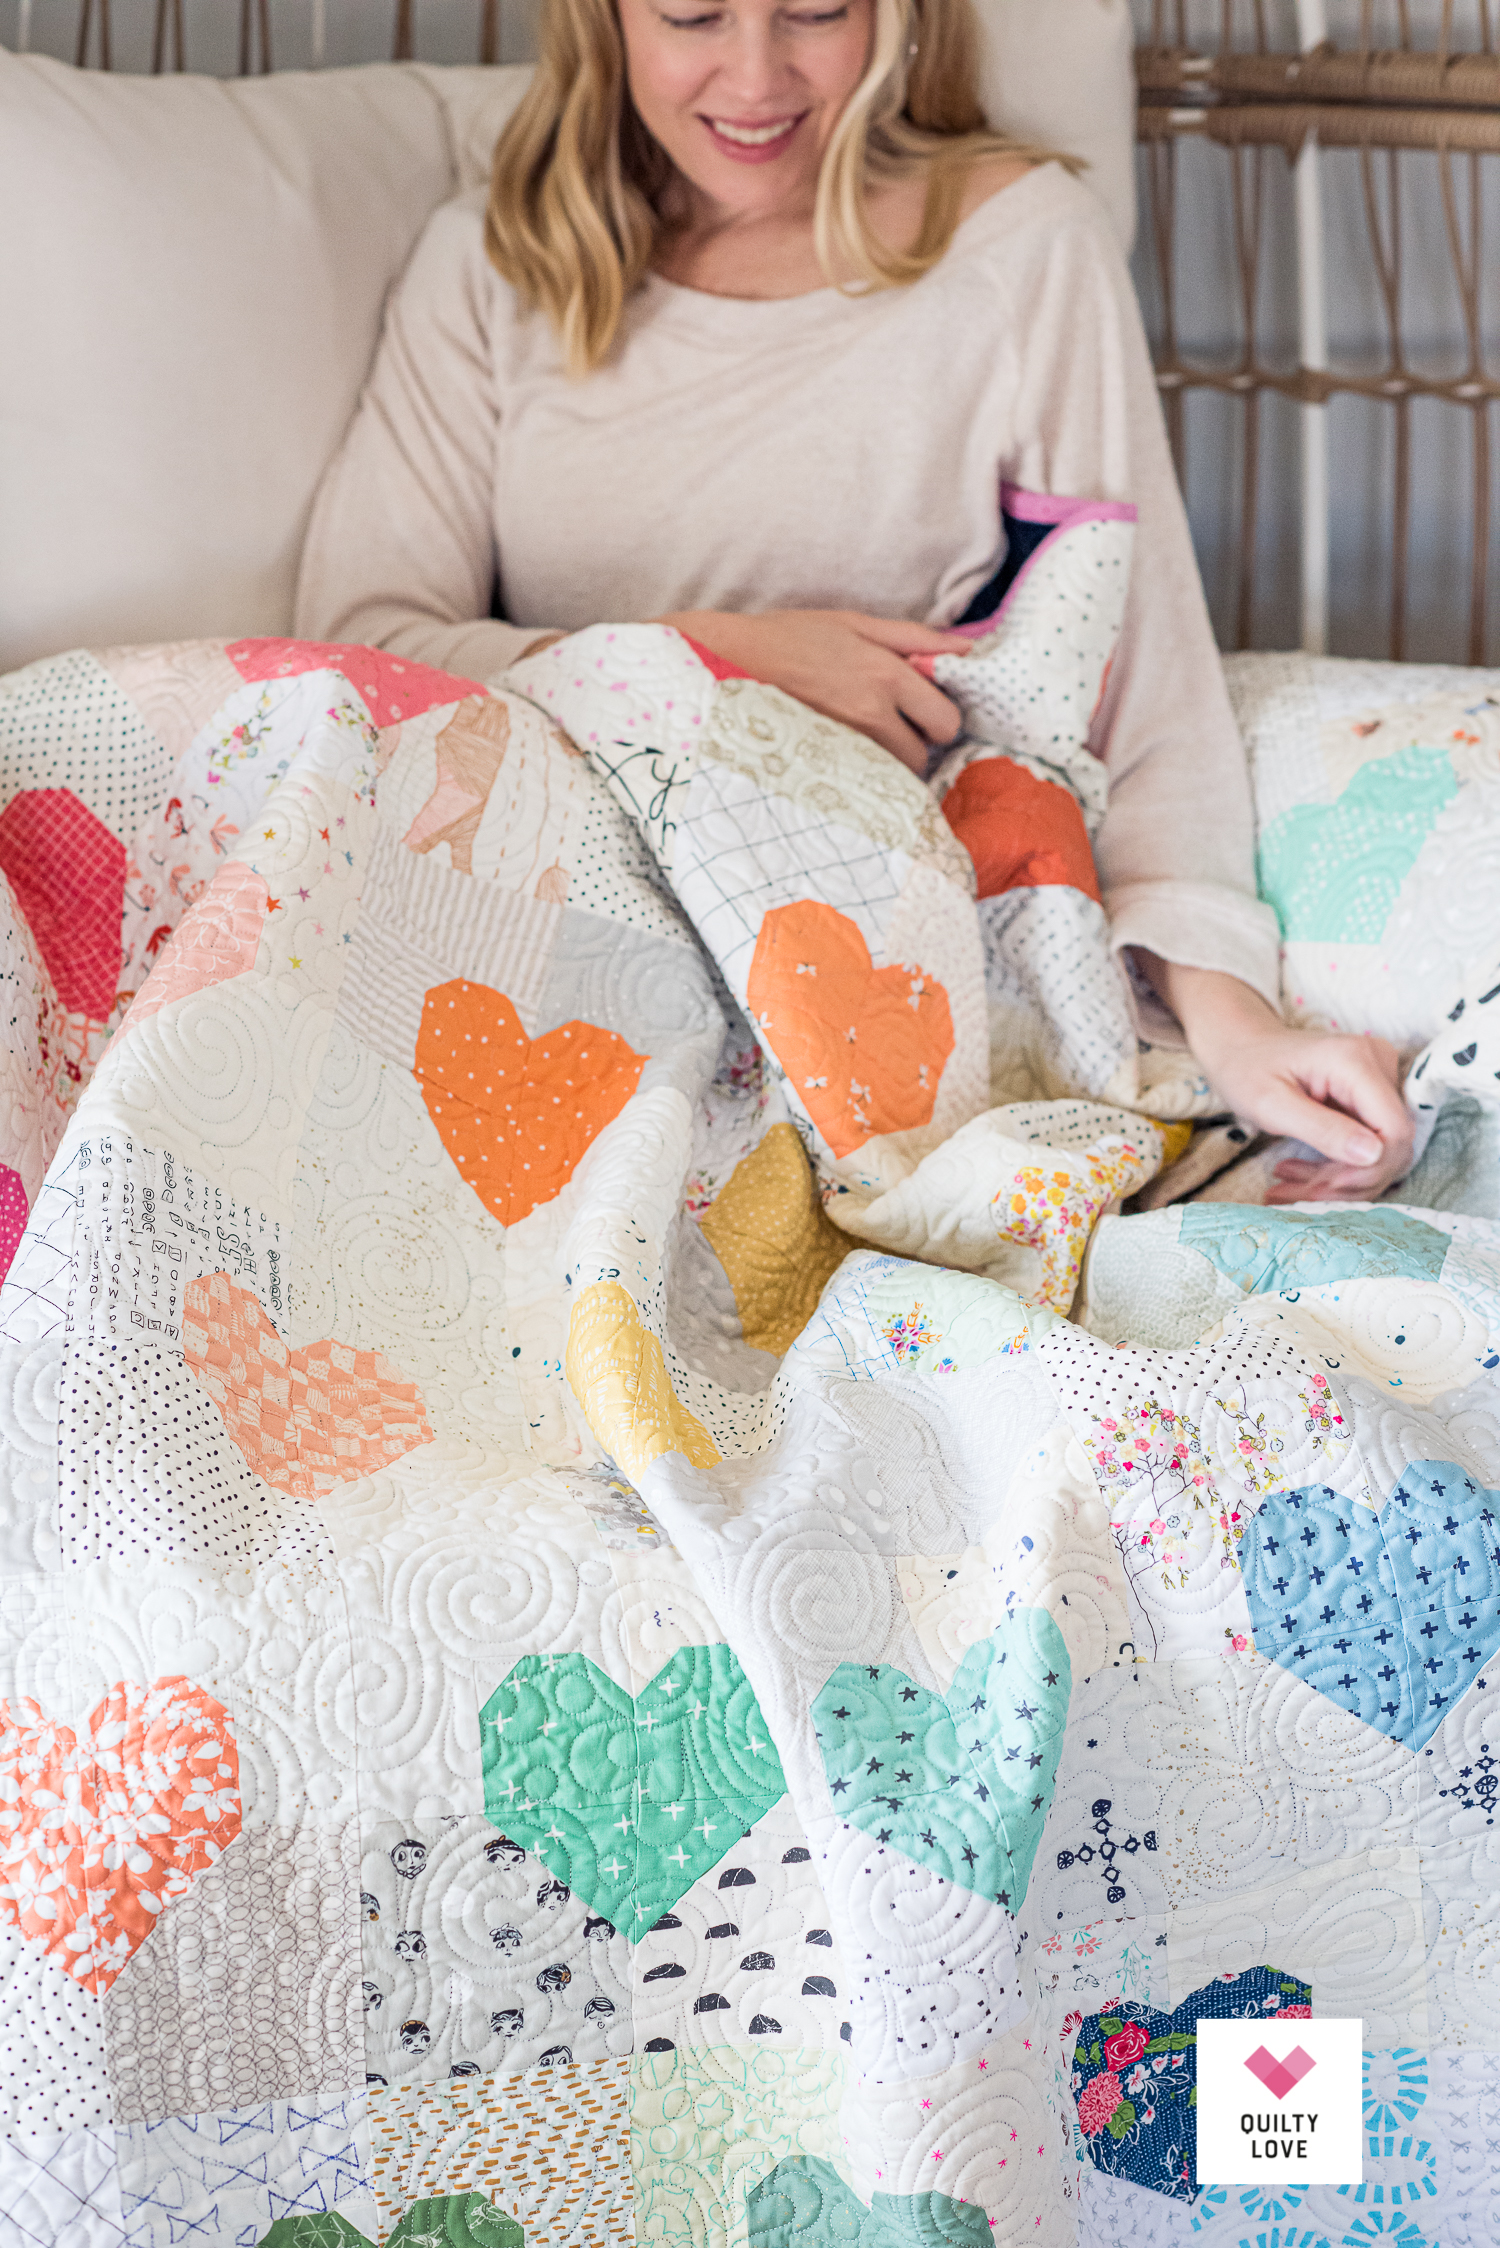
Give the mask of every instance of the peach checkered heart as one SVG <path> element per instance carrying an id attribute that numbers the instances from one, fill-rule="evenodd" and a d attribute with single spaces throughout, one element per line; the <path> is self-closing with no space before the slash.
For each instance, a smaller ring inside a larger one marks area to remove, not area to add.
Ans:
<path id="1" fill-rule="evenodd" d="M 92 1712 L 83 1739 L 28 1699 L 0 1703 L 0 1915 L 92 1994 L 102 1996 L 151 1933 L 164 1906 L 184 1894 L 241 1830 L 238 1754 L 226 1712 L 207 1692 L 181 1676 L 144 1685 L 123 1681 L 110 1688 Z"/>
<path id="2" fill-rule="evenodd" d="M 321 1498 L 338 1483 L 358 1480 L 433 1439 L 420 1388 L 402 1378 L 380 1352 L 325 1339 L 295 1350 L 286 1346 L 255 1295 L 221 1271 L 189 1281 L 184 1293 L 183 1352 L 186 1368 L 216 1402 L 229 1433 L 257 1474 L 278 1491 L 304 1500 Z"/>

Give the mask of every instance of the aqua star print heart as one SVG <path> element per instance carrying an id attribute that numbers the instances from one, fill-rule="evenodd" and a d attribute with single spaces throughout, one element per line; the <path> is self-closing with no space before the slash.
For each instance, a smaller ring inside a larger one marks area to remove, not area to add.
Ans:
<path id="1" fill-rule="evenodd" d="M 782 1769 L 751 1687 L 730 1648 L 717 1645 L 683 1648 L 634 1698 L 580 1654 L 523 1658 L 482 1708 L 481 1728 L 486 1814 L 504 1832 L 535 1851 L 552 1873 L 634 1941 L 724 1855 L 786 1791 Z"/>
<path id="2" fill-rule="evenodd" d="M 1021 1908 L 1052 1794 L 1070 1696 L 1071 1666 L 1060 1630 L 1046 1609 L 1015 1608 L 992 1634 L 969 1649 L 942 1698 L 890 1665 L 840 1664 L 813 1704 L 834 1810 L 864 1833 L 1015 1913 Z"/>

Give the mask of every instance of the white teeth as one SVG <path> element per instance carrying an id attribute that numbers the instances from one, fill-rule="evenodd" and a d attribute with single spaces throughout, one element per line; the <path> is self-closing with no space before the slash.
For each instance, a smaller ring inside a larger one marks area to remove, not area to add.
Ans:
<path id="1" fill-rule="evenodd" d="M 791 131 L 795 120 L 784 120 L 762 127 L 748 127 L 733 125 L 717 120 L 713 120 L 715 131 L 734 142 L 749 146 L 763 146 Z"/>

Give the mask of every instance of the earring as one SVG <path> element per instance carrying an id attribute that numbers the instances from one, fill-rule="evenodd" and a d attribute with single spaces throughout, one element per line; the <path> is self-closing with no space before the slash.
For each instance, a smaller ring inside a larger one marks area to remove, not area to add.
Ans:
<path id="1" fill-rule="evenodd" d="M 918 43 L 914 41 L 909 44 L 908 51 L 908 57 L 911 58 L 916 56 L 918 52 Z"/>

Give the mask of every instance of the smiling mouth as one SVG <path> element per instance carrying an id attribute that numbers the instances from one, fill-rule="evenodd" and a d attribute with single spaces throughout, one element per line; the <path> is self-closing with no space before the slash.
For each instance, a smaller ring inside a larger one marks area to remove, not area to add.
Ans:
<path id="1" fill-rule="evenodd" d="M 736 145 L 756 149 L 766 148 L 787 137 L 801 121 L 800 116 L 782 119 L 763 125 L 744 125 L 713 118 L 704 119 L 713 132 Z"/>

